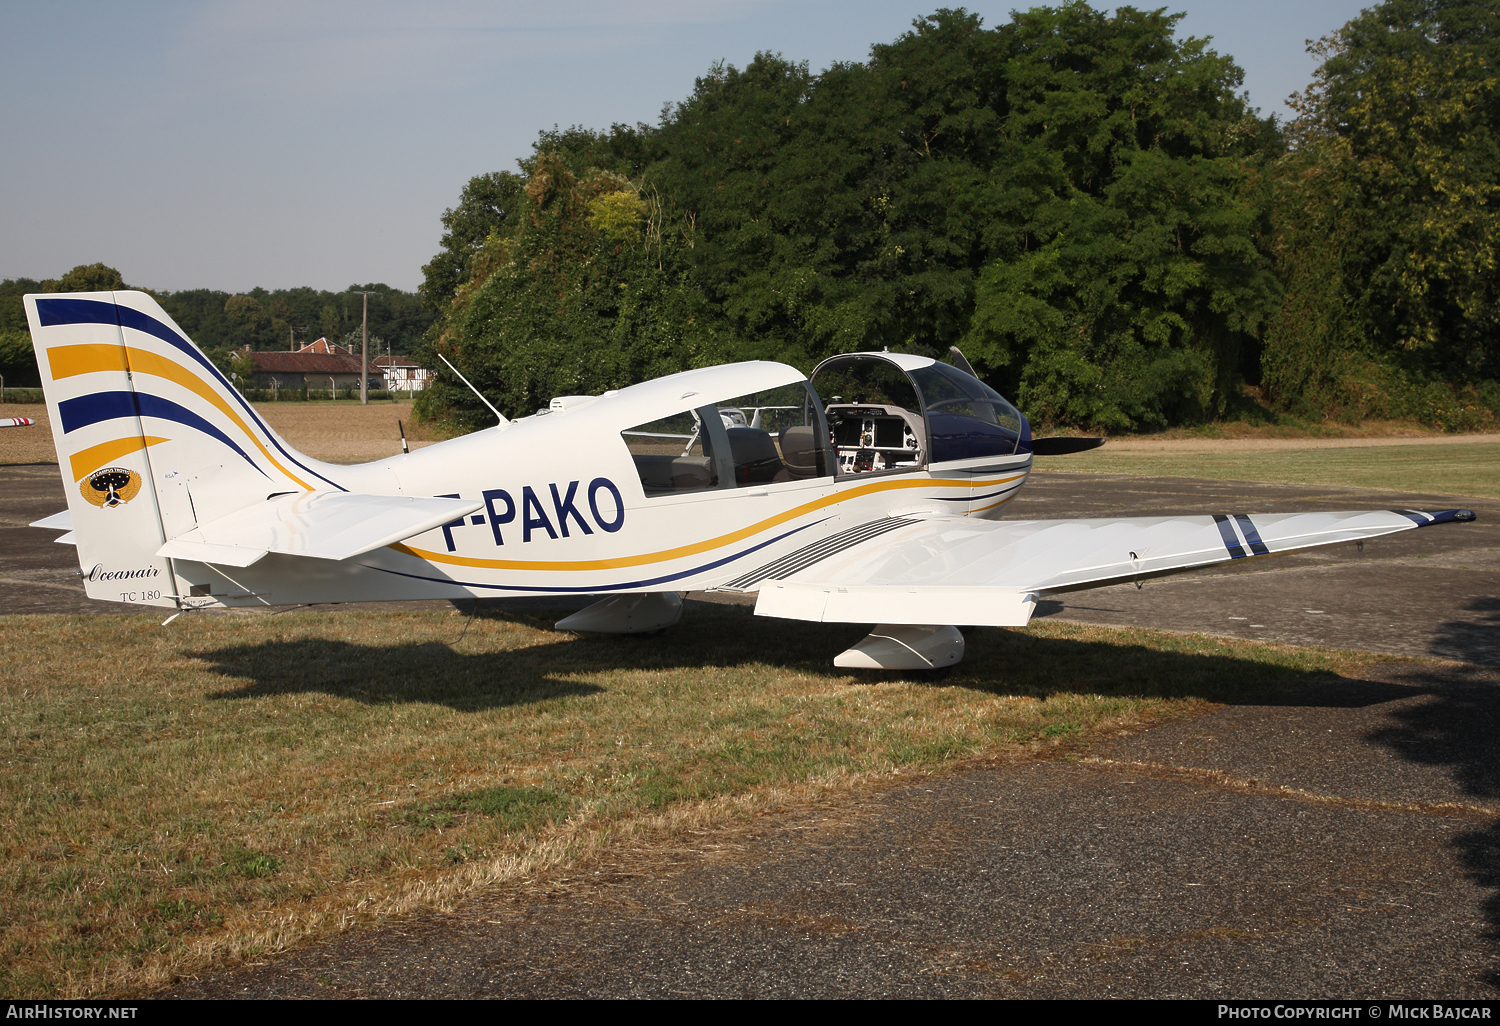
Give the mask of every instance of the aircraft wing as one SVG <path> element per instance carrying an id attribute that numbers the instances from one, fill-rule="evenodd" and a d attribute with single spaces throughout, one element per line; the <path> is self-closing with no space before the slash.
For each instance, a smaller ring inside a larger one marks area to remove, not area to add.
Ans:
<path id="1" fill-rule="evenodd" d="M 1045 594 L 1165 574 L 1242 558 L 1368 538 L 1445 522 L 1474 520 L 1472 511 L 1375 511 L 1016 521 L 988 521 L 957 517 L 895 517 L 864 524 L 784 557 L 729 584 L 745 591 L 759 583 L 756 614 L 824 622 L 1025 626 L 1039 597 Z"/>
<path id="2" fill-rule="evenodd" d="M 270 552 L 340 561 L 409 538 L 466 516 L 483 506 L 480 500 L 374 495 L 329 491 L 314 491 L 276 496 L 201 526 L 164 544 L 156 554 L 163 556 L 231 566 L 249 566 Z"/>

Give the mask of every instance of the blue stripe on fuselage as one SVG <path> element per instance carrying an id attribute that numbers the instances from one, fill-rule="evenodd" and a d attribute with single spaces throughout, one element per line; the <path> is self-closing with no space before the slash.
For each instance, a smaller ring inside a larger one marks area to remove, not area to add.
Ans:
<path id="1" fill-rule="evenodd" d="M 579 587 L 499 585 L 437 578 L 361 563 L 365 568 L 414 579 L 460 587 L 502 591 L 556 593 L 599 593 L 619 591 L 633 591 L 677 580 L 719 567 L 824 522 L 820 520 L 791 530 L 741 551 L 711 562 L 676 573 L 655 578 L 610 585 L 593 584 Z"/>

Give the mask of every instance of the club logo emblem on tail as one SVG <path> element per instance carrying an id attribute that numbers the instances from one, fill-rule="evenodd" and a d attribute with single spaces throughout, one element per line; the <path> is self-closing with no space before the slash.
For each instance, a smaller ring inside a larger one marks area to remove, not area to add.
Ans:
<path id="1" fill-rule="evenodd" d="M 90 475 L 81 487 L 82 496 L 93 505 L 103 508 L 113 508 L 127 503 L 136 496 L 141 486 L 141 478 L 137 472 L 116 467 L 100 470 Z"/>

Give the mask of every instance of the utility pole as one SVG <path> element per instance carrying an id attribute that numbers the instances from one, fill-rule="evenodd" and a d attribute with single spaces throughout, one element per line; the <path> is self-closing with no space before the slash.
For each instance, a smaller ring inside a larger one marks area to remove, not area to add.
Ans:
<path id="1" fill-rule="evenodd" d="M 362 346 L 360 392 L 361 405 L 367 405 L 368 401 L 368 296 L 373 293 L 366 291 L 357 293 L 363 296 L 362 332 L 361 337 Z"/>

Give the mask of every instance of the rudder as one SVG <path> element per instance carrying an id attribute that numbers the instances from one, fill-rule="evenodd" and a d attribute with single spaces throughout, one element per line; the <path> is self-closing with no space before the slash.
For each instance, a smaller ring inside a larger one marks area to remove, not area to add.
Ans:
<path id="1" fill-rule="evenodd" d="M 170 560 L 155 554 L 166 541 L 274 494 L 339 487 L 317 471 L 322 467 L 288 447 L 148 294 L 132 292 L 26 296 L 25 301 L 86 588 L 91 598 L 176 607 L 181 592 Z"/>

